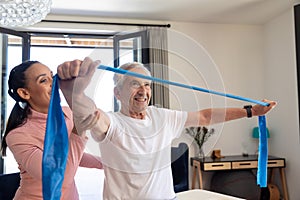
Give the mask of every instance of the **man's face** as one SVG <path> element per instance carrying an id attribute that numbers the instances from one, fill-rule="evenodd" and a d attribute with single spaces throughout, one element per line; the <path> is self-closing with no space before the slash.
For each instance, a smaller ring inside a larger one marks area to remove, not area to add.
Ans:
<path id="1" fill-rule="evenodd" d="M 127 115 L 127 114 L 132 115 L 142 114 L 145 112 L 151 98 L 151 81 L 139 78 L 129 76 L 125 76 L 124 79 L 123 86 L 122 86 L 118 89 L 116 89 L 115 94 L 117 99 L 121 101 L 121 112 Z M 145 75 L 147 75 L 145 71 L 142 69 L 137 68 L 129 71 Z"/>

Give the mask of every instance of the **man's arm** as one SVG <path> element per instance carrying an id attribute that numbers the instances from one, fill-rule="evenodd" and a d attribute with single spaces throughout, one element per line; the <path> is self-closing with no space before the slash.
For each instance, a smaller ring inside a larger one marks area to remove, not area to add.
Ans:
<path id="1" fill-rule="evenodd" d="M 80 132 L 84 130 L 91 129 L 97 138 L 102 139 L 104 138 L 109 126 L 110 122 L 108 117 L 105 112 L 97 108 L 95 104 L 92 99 L 85 95 L 84 91 L 90 83 L 90 81 L 95 71 L 98 65 L 99 67 L 100 61 L 94 61 L 87 57 L 83 61 L 77 60 L 69 61 L 62 64 L 58 66 L 57 73 L 60 79 L 60 88 L 66 99 L 66 100 L 73 112 L 73 116 L 76 129 Z"/>
<path id="2" fill-rule="evenodd" d="M 185 126 L 185 127 L 198 126 L 206 126 L 212 124 L 220 123 L 229 121 L 242 118 L 247 117 L 247 110 L 243 108 L 210 108 L 194 112 L 189 112 Z M 252 116 L 260 116 L 265 114 L 269 112 L 272 108 L 276 106 L 276 102 L 272 101 L 264 100 L 262 101 L 267 102 L 270 104 L 269 106 L 255 105 L 251 108 Z"/>

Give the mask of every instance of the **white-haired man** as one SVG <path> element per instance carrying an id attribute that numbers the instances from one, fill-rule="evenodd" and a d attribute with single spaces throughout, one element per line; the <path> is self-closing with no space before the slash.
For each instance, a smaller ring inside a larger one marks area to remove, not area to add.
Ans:
<path id="1" fill-rule="evenodd" d="M 170 153 L 171 143 L 174 138 L 179 137 L 185 127 L 198 126 L 203 126 L 237 119 L 247 117 L 263 115 L 272 109 L 276 104 L 276 102 L 263 100 L 271 105 L 269 106 L 254 105 L 253 107 L 241 108 L 211 108 L 193 112 L 180 111 L 158 108 L 149 105 L 151 97 L 151 81 L 130 76 L 115 74 L 114 79 L 114 95 L 121 105 L 120 111 L 116 112 L 104 112 L 96 107 L 93 101 L 84 94 L 84 90 L 89 83 L 95 69 L 100 63 L 89 58 L 85 58 L 82 62 L 77 60 L 64 63 L 58 67 L 58 74 L 61 79 L 61 88 L 73 110 L 75 118 L 79 125 L 88 122 L 92 122 L 89 126 L 85 125 L 83 127 L 90 127 L 94 139 L 100 143 L 101 155 L 105 173 L 104 190 L 104 199 L 136 199 L 140 200 L 145 199 L 176 199 L 176 195 L 173 189 L 173 183 L 170 159 Z M 149 76 L 150 72 L 140 63 L 133 62 L 120 66 L 122 69 Z"/>

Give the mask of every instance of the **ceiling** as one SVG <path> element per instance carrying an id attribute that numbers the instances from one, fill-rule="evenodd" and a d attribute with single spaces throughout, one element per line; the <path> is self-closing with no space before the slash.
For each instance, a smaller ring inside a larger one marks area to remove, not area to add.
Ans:
<path id="1" fill-rule="evenodd" d="M 61 15 L 76 15 L 83 16 L 104 17 L 147 20 L 178 21 L 183 22 L 217 23 L 250 24 L 262 24 L 267 22 L 281 13 L 291 8 L 295 5 L 300 2 L 300 0 L 83 0 L 79 1 L 69 0 L 52 0 L 51 10 L 50 14 Z"/>

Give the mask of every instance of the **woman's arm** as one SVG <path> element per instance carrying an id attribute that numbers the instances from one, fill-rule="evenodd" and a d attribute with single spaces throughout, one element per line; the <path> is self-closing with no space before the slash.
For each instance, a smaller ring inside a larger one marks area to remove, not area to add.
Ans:
<path id="1" fill-rule="evenodd" d="M 95 156 L 91 154 L 87 153 L 83 153 L 83 155 L 79 165 L 81 167 L 92 168 L 103 169 L 103 164 L 102 166 L 101 158 L 99 156 Z"/>

